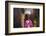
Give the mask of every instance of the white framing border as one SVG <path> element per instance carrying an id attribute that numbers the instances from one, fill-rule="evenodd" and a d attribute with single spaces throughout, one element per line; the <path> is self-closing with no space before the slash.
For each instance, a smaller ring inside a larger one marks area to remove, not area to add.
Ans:
<path id="1" fill-rule="evenodd" d="M 9 12 L 9 33 L 13 33 L 17 32 L 15 33 L 20 32 L 28 32 L 39 31 L 43 31 L 43 22 L 42 24 L 43 20 L 43 13 L 42 9 L 43 11 L 43 6 L 42 5 L 38 5 L 34 4 L 36 5 L 32 4 L 24 4 L 14 3 L 16 4 L 12 3 L 9 3 L 9 10 L 8 8 Z M 28 28 L 13 28 L 13 8 L 33 8 L 40 9 L 40 27 L 36 27 Z"/>

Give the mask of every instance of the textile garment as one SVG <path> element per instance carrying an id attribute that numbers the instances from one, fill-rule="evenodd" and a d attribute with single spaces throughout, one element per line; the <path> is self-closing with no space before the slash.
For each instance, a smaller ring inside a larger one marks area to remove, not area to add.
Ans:
<path id="1" fill-rule="evenodd" d="M 29 19 L 24 22 L 24 27 L 33 27 L 33 24 L 31 20 Z"/>

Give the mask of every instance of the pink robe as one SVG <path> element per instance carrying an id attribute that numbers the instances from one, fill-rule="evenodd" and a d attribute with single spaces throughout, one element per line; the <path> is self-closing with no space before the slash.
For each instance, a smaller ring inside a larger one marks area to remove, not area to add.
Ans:
<path id="1" fill-rule="evenodd" d="M 29 19 L 24 22 L 24 27 L 33 27 L 33 24 L 31 20 Z"/>

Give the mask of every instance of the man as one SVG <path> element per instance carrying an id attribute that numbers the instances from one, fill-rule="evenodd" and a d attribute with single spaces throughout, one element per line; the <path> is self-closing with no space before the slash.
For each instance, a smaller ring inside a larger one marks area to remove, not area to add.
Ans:
<path id="1" fill-rule="evenodd" d="M 33 23 L 30 17 L 31 16 L 33 12 L 33 10 L 29 8 L 25 9 L 25 16 L 24 23 L 24 27 L 33 27 Z M 32 17 L 33 17 L 34 16 L 32 16 Z"/>

